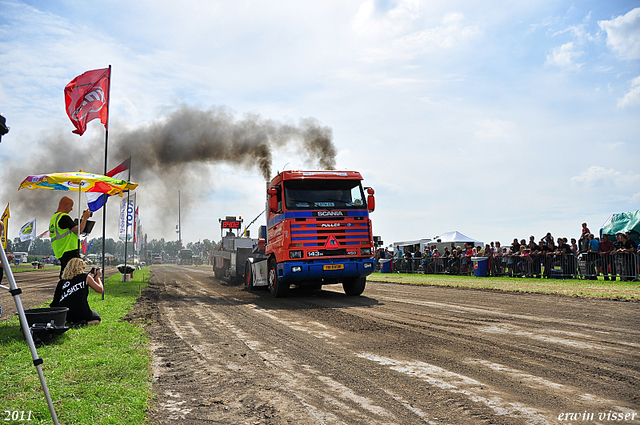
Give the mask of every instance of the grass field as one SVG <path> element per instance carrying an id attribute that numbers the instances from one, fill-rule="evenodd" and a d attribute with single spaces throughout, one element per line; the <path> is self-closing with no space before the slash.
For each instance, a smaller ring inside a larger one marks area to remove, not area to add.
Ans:
<path id="1" fill-rule="evenodd" d="M 375 273 L 366 278 L 370 281 L 420 285 L 447 286 L 520 292 L 554 294 L 595 298 L 632 300 L 636 301 L 640 300 L 640 282 L 569 279 L 565 280 L 559 279 L 518 278 L 500 277 L 483 277 L 423 274 L 389 273 Z"/>
<path id="2" fill-rule="evenodd" d="M 60 423 L 69 424 L 141 424 L 145 422 L 145 414 L 151 399 L 151 384 L 150 357 L 147 338 L 143 328 L 122 320 L 138 297 L 140 285 L 146 286 L 149 275 L 149 268 L 135 272 L 131 282 L 119 282 L 120 274 L 115 275 L 107 280 L 105 300 L 101 300 L 101 295 L 91 291 L 89 298 L 89 305 L 102 316 L 101 325 L 69 330 L 50 345 L 37 347 L 38 355 L 44 361 L 42 368 Z M 38 424 L 48 424 L 52 423 L 45 397 L 27 345 L 21 332 L 18 317 L 0 323 L 0 419 L 0 423 L 15 424 L 21 423 Z"/>

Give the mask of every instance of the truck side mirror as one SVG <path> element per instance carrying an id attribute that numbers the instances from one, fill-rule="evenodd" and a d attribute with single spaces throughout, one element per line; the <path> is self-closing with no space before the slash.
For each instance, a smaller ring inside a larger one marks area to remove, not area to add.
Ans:
<path id="1" fill-rule="evenodd" d="M 277 189 L 275 188 L 271 188 L 267 190 L 267 192 L 269 196 L 269 208 L 270 212 L 274 213 L 278 211 Z"/>
<path id="2" fill-rule="evenodd" d="M 375 209 L 375 205 L 374 190 L 371 188 L 367 188 L 366 187 L 368 196 L 367 197 L 367 208 L 369 212 L 373 212 Z"/>

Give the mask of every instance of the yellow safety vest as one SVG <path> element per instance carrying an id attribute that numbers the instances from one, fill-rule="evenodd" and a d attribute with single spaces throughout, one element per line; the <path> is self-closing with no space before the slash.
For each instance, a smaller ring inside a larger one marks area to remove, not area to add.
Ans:
<path id="1" fill-rule="evenodd" d="M 58 224 L 61 217 L 68 214 L 61 212 L 56 212 L 51 219 L 49 228 L 51 240 L 51 245 L 55 255 L 57 258 L 61 258 L 64 253 L 68 251 L 77 250 L 79 237 L 70 229 L 63 229 L 59 228 Z M 60 232 L 64 231 L 64 233 Z"/>

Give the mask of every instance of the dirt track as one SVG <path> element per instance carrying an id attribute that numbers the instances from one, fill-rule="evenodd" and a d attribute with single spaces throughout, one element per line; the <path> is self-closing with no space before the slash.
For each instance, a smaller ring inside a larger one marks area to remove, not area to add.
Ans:
<path id="1" fill-rule="evenodd" d="M 246 291 L 240 286 L 228 286 L 214 279 L 208 269 L 171 266 L 153 266 L 150 286 L 130 319 L 147 319 L 153 354 L 154 389 L 158 397 L 151 415 L 153 423 L 304 424 L 331 423 L 362 424 L 479 424 L 609 423 L 606 414 L 623 414 L 621 423 L 640 423 L 640 303 L 432 287 L 421 287 L 371 283 L 361 297 L 345 297 L 339 285 L 312 292 L 293 290 L 289 299 L 273 299 L 267 291 Z M 579 413 L 581 420 L 569 420 L 568 413 Z"/>

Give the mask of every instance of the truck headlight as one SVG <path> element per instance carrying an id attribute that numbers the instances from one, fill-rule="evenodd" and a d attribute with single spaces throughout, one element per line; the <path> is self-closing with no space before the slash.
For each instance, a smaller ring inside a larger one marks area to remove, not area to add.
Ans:
<path id="1" fill-rule="evenodd" d="M 366 269 L 371 269 L 373 267 L 373 263 L 367 262 L 365 263 L 363 263 L 363 268 Z"/>
<path id="2" fill-rule="evenodd" d="M 366 247 L 368 248 L 361 248 L 361 250 L 360 251 L 362 256 L 368 256 L 372 255 L 372 251 L 370 247 Z"/>
<path id="3" fill-rule="evenodd" d="M 302 272 L 302 267 L 300 266 L 292 266 L 291 268 L 291 272 L 294 273 Z"/>
<path id="4" fill-rule="evenodd" d="M 289 254 L 290 259 L 299 259 L 303 258 L 303 251 L 301 250 L 292 250 L 294 251 L 290 251 Z"/>

